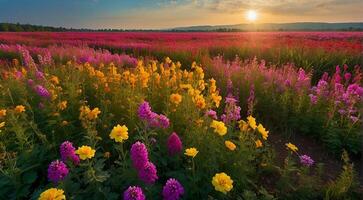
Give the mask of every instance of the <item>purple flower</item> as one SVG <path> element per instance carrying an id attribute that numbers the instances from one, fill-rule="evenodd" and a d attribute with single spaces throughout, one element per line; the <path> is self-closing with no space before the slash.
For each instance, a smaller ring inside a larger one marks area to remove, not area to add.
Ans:
<path id="1" fill-rule="evenodd" d="M 359 119 L 359 118 L 355 116 L 350 116 L 350 118 L 354 124 L 355 123 L 360 120 Z"/>
<path id="2" fill-rule="evenodd" d="M 67 141 L 64 141 L 60 146 L 60 152 L 62 161 L 65 162 L 68 160 L 72 161 L 74 165 L 78 165 L 80 163 L 80 159 L 79 158 L 76 154 L 75 152 L 75 148 L 71 142 Z"/>
<path id="3" fill-rule="evenodd" d="M 151 112 L 149 115 L 149 119 L 145 120 L 147 122 L 148 126 L 153 127 L 158 127 L 160 126 L 159 119 L 159 115 L 157 113 Z"/>
<path id="4" fill-rule="evenodd" d="M 241 107 L 236 104 L 237 102 L 237 100 L 235 98 L 231 97 L 227 97 L 225 101 L 226 102 L 226 106 L 224 110 L 225 114 L 222 115 L 221 118 L 223 122 L 227 124 L 232 122 L 235 121 L 239 120 L 241 117 L 240 115 Z"/>
<path id="5" fill-rule="evenodd" d="M 147 162 L 138 172 L 139 177 L 144 183 L 148 184 L 152 184 L 158 179 L 156 166 L 151 162 Z"/>
<path id="6" fill-rule="evenodd" d="M 45 79 L 44 74 L 44 73 L 40 71 L 36 71 L 35 75 L 38 80 L 44 80 Z"/>
<path id="7" fill-rule="evenodd" d="M 313 165 L 314 164 L 314 160 L 312 159 L 311 158 L 311 157 L 307 155 L 303 155 L 298 157 L 300 158 L 300 163 L 305 166 L 309 167 Z"/>
<path id="8" fill-rule="evenodd" d="M 138 170 L 142 169 L 147 163 L 149 161 L 148 156 L 148 152 L 146 147 L 143 143 L 139 142 L 137 142 L 133 144 L 130 151 L 131 158 L 134 168 L 136 168 Z"/>
<path id="9" fill-rule="evenodd" d="M 17 45 L 18 52 L 21 54 L 22 59 L 24 66 L 26 66 L 28 68 L 35 68 L 36 66 L 33 59 L 30 54 L 28 50 L 23 46 L 19 45 Z"/>
<path id="10" fill-rule="evenodd" d="M 41 97 L 46 98 L 50 98 L 50 94 L 48 90 L 42 86 L 40 85 L 36 85 L 34 89 L 35 89 L 36 93 Z"/>
<path id="11" fill-rule="evenodd" d="M 28 86 L 33 87 L 34 83 L 34 80 L 30 79 L 28 79 L 27 84 L 28 82 Z"/>
<path id="12" fill-rule="evenodd" d="M 123 199 L 126 200 L 145 200 L 145 195 L 143 193 L 141 188 L 137 186 L 131 186 L 124 192 L 123 197 Z"/>
<path id="13" fill-rule="evenodd" d="M 174 155 L 179 153 L 181 152 L 183 147 L 182 146 L 182 142 L 179 137 L 174 131 L 169 137 L 167 141 L 167 143 L 168 151 L 170 155 Z"/>
<path id="14" fill-rule="evenodd" d="M 328 82 L 324 81 L 326 80 L 321 79 L 321 81 L 320 79 L 317 85 L 316 90 L 318 96 L 328 96 L 328 92 L 330 92 L 326 90 L 328 90 Z"/>
<path id="15" fill-rule="evenodd" d="M 344 115 L 346 114 L 346 111 L 343 109 L 339 109 L 338 112 L 339 114 Z"/>
<path id="16" fill-rule="evenodd" d="M 145 101 L 141 103 L 138 109 L 138 114 L 139 118 L 145 121 L 150 127 L 159 128 L 168 128 L 170 124 L 169 120 L 166 116 L 161 114 L 159 115 L 151 110 L 151 108 L 148 102 Z"/>
<path id="17" fill-rule="evenodd" d="M 315 103 L 316 105 L 318 100 L 317 96 L 313 95 L 314 94 L 309 94 L 310 100 L 311 103 L 315 105 Z"/>
<path id="18" fill-rule="evenodd" d="M 151 108 L 148 102 L 147 101 L 143 101 L 140 105 L 138 109 L 138 115 L 140 119 L 148 121 L 150 118 L 152 114 Z"/>
<path id="19" fill-rule="evenodd" d="M 344 77 L 346 81 L 349 81 L 350 80 L 352 75 L 350 75 L 352 74 L 348 72 L 344 74 Z"/>
<path id="20" fill-rule="evenodd" d="M 164 200 L 179 200 L 184 193 L 184 189 L 180 183 L 175 179 L 173 178 L 168 179 L 168 180 L 163 188 L 162 194 Z"/>
<path id="21" fill-rule="evenodd" d="M 15 73 L 15 77 L 18 79 L 22 78 L 23 76 L 22 72 L 20 71 L 16 71 Z"/>
<path id="22" fill-rule="evenodd" d="M 226 97 L 225 102 L 227 104 L 236 104 L 237 100 L 233 97 Z"/>
<path id="23" fill-rule="evenodd" d="M 68 175 L 69 171 L 67 167 L 62 161 L 57 160 L 52 162 L 51 163 L 48 168 L 48 177 L 49 181 L 51 181 L 55 183 L 57 183 L 60 181 L 64 180 L 64 178 Z"/>
<path id="24" fill-rule="evenodd" d="M 164 128 L 165 129 L 169 127 L 170 123 L 168 118 L 164 115 L 160 114 L 158 120 L 159 118 L 159 126 L 160 128 Z"/>
<path id="25" fill-rule="evenodd" d="M 347 93 L 354 95 L 357 95 L 359 97 L 363 97 L 363 88 L 361 87 L 357 84 L 352 84 L 348 86 L 347 89 Z"/>
<path id="26" fill-rule="evenodd" d="M 216 111 L 212 110 L 208 110 L 206 113 L 207 116 L 213 119 L 217 120 L 218 118 Z"/>

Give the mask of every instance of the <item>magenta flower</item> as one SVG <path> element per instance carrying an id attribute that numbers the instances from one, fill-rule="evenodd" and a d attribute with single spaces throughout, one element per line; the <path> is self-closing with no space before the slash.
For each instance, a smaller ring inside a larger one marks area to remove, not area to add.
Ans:
<path id="1" fill-rule="evenodd" d="M 158 179 L 156 166 L 151 162 L 147 162 L 138 172 L 139 177 L 144 183 L 148 184 L 152 184 Z"/>
<path id="2" fill-rule="evenodd" d="M 226 101 L 225 99 L 226 105 L 224 110 L 225 114 L 222 115 L 221 118 L 224 123 L 228 124 L 234 121 L 238 121 L 241 117 L 240 115 L 241 107 L 237 105 L 237 100 L 233 97 L 226 97 Z"/>
<path id="3" fill-rule="evenodd" d="M 28 79 L 27 83 L 29 87 L 33 87 L 34 83 L 34 80 L 30 79 Z"/>
<path id="4" fill-rule="evenodd" d="M 168 118 L 164 115 L 160 114 L 158 120 L 159 118 L 159 126 L 160 128 L 164 128 L 165 129 L 169 127 L 170 123 Z"/>
<path id="5" fill-rule="evenodd" d="M 126 200 L 144 200 L 146 199 L 141 188 L 137 186 L 131 186 L 124 192 L 123 197 L 123 199 Z"/>
<path id="6" fill-rule="evenodd" d="M 71 142 L 67 141 L 64 141 L 60 146 L 60 152 L 62 161 L 65 162 L 68 160 L 72 161 L 74 165 L 78 165 L 80 163 L 80 159 L 79 158 L 76 154 L 75 152 L 75 148 Z"/>
<path id="7" fill-rule="evenodd" d="M 159 115 L 151 110 L 151 108 L 148 102 L 145 101 L 141 103 L 138 109 L 138 114 L 139 118 L 146 122 L 148 125 L 148 126 L 156 128 L 164 128 L 164 129 L 169 127 L 170 123 L 169 119 L 164 115 L 161 114 Z"/>
<path id="8" fill-rule="evenodd" d="M 174 131 L 169 137 L 167 141 L 167 143 L 168 151 L 170 155 L 174 155 L 179 153 L 181 152 L 183 147 L 182 146 L 182 142 L 179 137 Z"/>
<path id="9" fill-rule="evenodd" d="M 16 71 L 15 73 L 15 77 L 18 79 L 22 78 L 23 76 L 22 72 L 20 71 Z"/>
<path id="10" fill-rule="evenodd" d="M 312 158 L 307 155 L 301 155 L 303 156 L 299 156 L 300 160 L 300 163 L 305 166 L 309 167 L 313 165 L 314 164 L 314 160 L 310 159 Z"/>
<path id="11" fill-rule="evenodd" d="M 60 181 L 64 180 L 64 178 L 68 175 L 69 171 L 67 167 L 62 161 L 57 160 L 52 162 L 51 163 L 48 168 L 48 177 L 49 181 L 51 181 L 55 183 L 57 183 Z"/>
<path id="12" fill-rule="evenodd" d="M 318 99 L 317 96 L 313 95 L 314 94 L 309 94 L 311 104 L 315 104 L 313 105 L 317 104 Z"/>
<path id="13" fill-rule="evenodd" d="M 213 119 L 217 120 L 218 118 L 216 111 L 212 110 L 208 110 L 206 113 L 207 116 Z"/>
<path id="14" fill-rule="evenodd" d="M 39 96 L 45 98 L 50 98 L 50 94 L 48 90 L 47 89 L 40 85 L 36 85 L 34 89 Z"/>
<path id="15" fill-rule="evenodd" d="M 175 179 L 173 178 L 168 179 L 168 180 L 163 188 L 162 195 L 164 200 L 179 200 L 184 193 L 184 189 L 180 183 Z"/>
<path id="16" fill-rule="evenodd" d="M 40 71 L 36 71 L 35 75 L 38 80 L 45 80 L 45 78 L 44 73 Z"/>
<path id="17" fill-rule="evenodd" d="M 345 73 L 344 76 L 345 80 L 348 82 L 351 78 L 352 74 L 351 76 L 351 73 L 347 72 L 349 73 Z"/>
<path id="18" fill-rule="evenodd" d="M 148 102 L 147 101 L 143 101 L 140 105 L 138 109 L 138 114 L 139 118 L 146 121 L 150 120 L 152 113 L 151 108 Z"/>
<path id="19" fill-rule="evenodd" d="M 146 164 L 149 161 L 147 148 L 146 147 L 143 143 L 139 142 L 137 142 L 133 144 L 130 151 L 131 158 L 134 168 L 136 168 L 138 170 L 142 169 Z"/>

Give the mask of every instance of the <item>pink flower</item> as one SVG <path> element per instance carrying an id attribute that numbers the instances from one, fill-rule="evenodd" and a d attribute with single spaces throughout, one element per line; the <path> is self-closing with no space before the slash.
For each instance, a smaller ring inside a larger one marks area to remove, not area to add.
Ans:
<path id="1" fill-rule="evenodd" d="M 170 155 L 174 155 L 179 153 L 181 152 L 183 147 L 182 146 L 182 142 L 177 134 L 178 133 L 173 132 L 168 138 L 167 143 L 168 151 Z"/>

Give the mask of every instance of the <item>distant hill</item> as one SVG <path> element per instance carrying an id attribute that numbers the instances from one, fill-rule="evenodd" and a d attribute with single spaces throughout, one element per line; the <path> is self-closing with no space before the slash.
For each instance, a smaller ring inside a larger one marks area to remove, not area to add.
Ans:
<path id="1" fill-rule="evenodd" d="M 363 22 L 349 23 L 328 23 L 306 22 L 298 22 L 296 23 L 272 23 L 250 24 L 223 25 L 211 26 L 200 26 L 180 27 L 169 29 L 167 30 L 172 31 L 295 31 L 293 30 L 300 31 L 331 31 L 335 30 L 348 31 L 363 31 Z"/>
<path id="2" fill-rule="evenodd" d="M 215 31 L 220 32 L 228 32 L 251 31 L 363 31 L 363 22 L 347 23 L 328 23 L 306 22 L 299 22 L 295 23 L 272 23 L 250 24 L 223 25 L 209 26 L 198 26 L 180 27 L 165 29 L 79 29 L 59 27 L 46 26 L 25 24 L 13 23 L 0 23 L 0 32 L 67 32 L 71 31 L 92 32 L 118 32 L 143 31 L 145 32 L 150 31 L 173 32 L 194 32 L 198 31 L 205 32 L 211 32 Z"/>
<path id="3" fill-rule="evenodd" d="M 67 31 L 67 29 L 62 27 L 58 27 L 44 26 L 36 25 L 13 23 L 0 23 L 0 32 L 28 32 L 39 31 L 58 32 Z"/>
<path id="4" fill-rule="evenodd" d="M 98 31 L 111 32 L 115 32 L 124 31 L 126 30 L 118 29 L 87 29 L 83 28 L 79 29 L 72 28 L 56 27 L 49 26 L 35 25 L 28 24 L 10 23 L 0 23 L 0 32 L 69 32 L 73 31 L 82 32 L 94 32 Z"/>

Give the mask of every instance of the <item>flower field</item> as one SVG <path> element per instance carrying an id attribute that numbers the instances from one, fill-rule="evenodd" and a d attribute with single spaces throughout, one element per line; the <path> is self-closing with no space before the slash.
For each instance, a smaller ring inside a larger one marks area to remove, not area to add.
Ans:
<path id="1" fill-rule="evenodd" d="M 359 32 L 325 32 L 307 33 L 301 32 L 261 33 L 0 33 L 0 199 L 122 199 L 129 200 L 162 199 L 169 200 L 192 199 L 359 199 L 362 194 L 359 187 L 357 168 L 354 164 L 362 155 L 362 70 L 363 34 Z M 319 144 L 325 151 L 312 154 L 313 145 L 296 143 L 295 135 L 308 138 Z M 323 154 L 338 162 L 338 170 L 332 171 Z"/>

